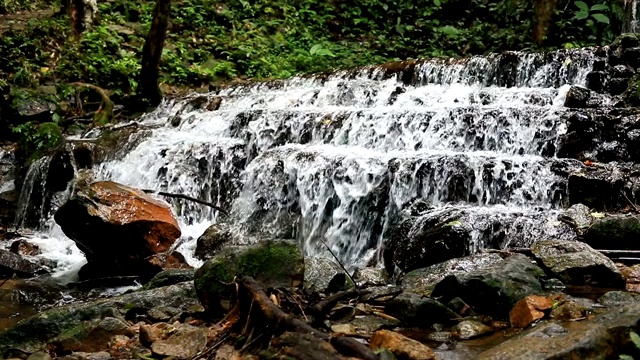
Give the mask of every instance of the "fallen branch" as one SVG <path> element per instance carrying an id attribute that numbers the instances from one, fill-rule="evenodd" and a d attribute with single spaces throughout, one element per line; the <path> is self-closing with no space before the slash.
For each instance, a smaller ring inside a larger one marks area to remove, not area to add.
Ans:
<path id="1" fill-rule="evenodd" d="M 98 110 L 94 114 L 93 120 L 97 123 L 102 124 L 106 124 L 112 122 L 114 117 L 113 113 L 115 105 L 105 90 L 95 85 L 79 82 L 75 82 L 70 84 L 74 86 L 88 88 L 95 91 L 101 98 L 101 102 Z"/>
<path id="2" fill-rule="evenodd" d="M 351 337 L 340 336 L 332 337 L 327 334 L 312 327 L 306 323 L 286 313 L 278 307 L 269 299 L 264 291 L 252 277 L 243 276 L 235 280 L 238 287 L 238 293 L 237 297 L 241 322 L 245 323 L 245 330 L 252 333 L 257 331 L 263 336 L 268 329 L 271 335 L 279 335 L 287 331 L 311 335 L 319 341 L 329 342 L 338 352 L 344 355 L 356 357 L 367 360 L 378 360 L 377 356 L 368 347 Z"/>
<path id="3" fill-rule="evenodd" d="M 338 302 L 344 299 L 355 298 L 363 295 L 366 293 L 370 293 L 370 291 L 365 291 L 354 289 L 352 290 L 342 291 L 330 296 L 314 305 L 312 308 L 313 312 L 316 317 L 323 317 L 333 309 Z"/>
<path id="4" fill-rule="evenodd" d="M 203 205 L 210 207 L 218 211 L 224 215 L 229 217 L 229 213 L 222 208 L 212 203 L 201 200 L 182 194 L 177 194 L 160 191 L 153 190 L 147 189 L 141 189 L 141 191 L 150 194 L 154 194 L 162 196 L 181 199 L 194 202 Z"/>

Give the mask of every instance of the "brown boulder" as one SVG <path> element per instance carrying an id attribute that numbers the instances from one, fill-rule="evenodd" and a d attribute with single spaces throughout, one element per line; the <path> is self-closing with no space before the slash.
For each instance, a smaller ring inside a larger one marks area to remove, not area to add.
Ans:
<path id="1" fill-rule="evenodd" d="M 545 315 L 544 311 L 552 308 L 553 304 L 552 300 L 544 296 L 530 295 L 517 302 L 510 312 L 510 321 L 513 328 L 524 328 L 536 320 L 542 319 Z"/>
<path id="2" fill-rule="evenodd" d="M 396 355 L 399 359 L 414 360 L 427 360 L 436 359 L 436 356 L 432 349 L 425 345 L 419 342 L 392 331 L 386 330 L 379 330 L 374 333 L 370 340 L 370 349 L 387 349 Z"/>
<path id="3" fill-rule="evenodd" d="M 86 255 L 88 262 L 86 271 L 79 272 L 82 278 L 89 278 L 128 275 L 139 275 L 146 280 L 162 269 L 156 264 L 151 263 L 145 258 L 167 251 L 181 234 L 179 226 L 168 204 L 154 198 L 141 191 L 111 181 L 100 181 L 81 189 L 55 213 L 55 219 L 67 236 L 75 241 L 78 246 Z"/>

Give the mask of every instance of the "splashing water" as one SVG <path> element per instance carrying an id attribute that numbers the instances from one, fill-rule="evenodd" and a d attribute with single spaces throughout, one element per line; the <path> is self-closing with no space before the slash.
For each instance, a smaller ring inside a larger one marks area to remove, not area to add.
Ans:
<path id="1" fill-rule="evenodd" d="M 143 120 L 156 128 L 123 157 L 98 165 L 96 178 L 117 181 L 131 186 L 188 195 L 231 209 L 231 220 L 238 238 L 249 242 L 259 238 L 296 238 L 309 254 L 324 252 L 324 242 L 350 267 L 368 263 L 385 240 L 382 235 L 390 220 L 418 200 L 437 210 L 452 207 L 463 210 L 469 222 L 478 224 L 469 247 L 472 252 L 487 246 L 507 246 L 519 237 L 533 238 L 546 229 L 539 220 L 559 209 L 566 191 L 566 179 L 553 173 L 557 136 L 566 132 L 564 98 L 569 84 L 583 84 L 594 60 L 589 49 L 537 54 L 510 53 L 465 59 L 427 60 L 337 72 L 330 75 L 303 77 L 231 87 L 214 95 L 222 98 L 221 108 L 213 112 L 191 105 L 197 94 L 185 99 L 167 101 Z M 221 220 L 209 207 L 177 200 L 171 200 L 183 230 L 183 238 L 176 246 L 193 266 L 200 263 L 193 256 L 196 238 L 211 224 Z M 505 222 L 506 234 L 498 245 L 482 227 L 483 222 Z"/>

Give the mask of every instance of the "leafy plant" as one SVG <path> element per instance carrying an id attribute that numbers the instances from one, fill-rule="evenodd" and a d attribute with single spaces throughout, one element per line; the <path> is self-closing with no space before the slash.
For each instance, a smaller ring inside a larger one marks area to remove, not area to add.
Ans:
<path id="1" fill-rule="evenodd" d="M 636 349 L 640 350 L 640 337 L 635 331 L 631 331 L 629 335 L 632 342 L 636 348 Z M 623 354 L 619 356 L 619 359 L 624 360 L 634 360 L 633 356 Z"/>
<path id="2" fill-rule="evenodd" d="M 608 11 L 609 7 L 604 4 L 596 4 L 590 7 L 584 2 L 582 1 L 575 1 L 574 3 L 579 10 L 575 12 L 575 19 L 582 20 L 591 18 L 596 21 L 606 24 L 610 24 L 610 20 L 608 16 L 603 13 L 595 11 Z"/>

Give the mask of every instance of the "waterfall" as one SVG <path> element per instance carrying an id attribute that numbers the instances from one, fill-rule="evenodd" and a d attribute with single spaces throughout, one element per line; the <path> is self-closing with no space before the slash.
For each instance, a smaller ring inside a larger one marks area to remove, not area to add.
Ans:
<path id="1" fill-rule="evenodd" d="M 223 99 L 220 108 L 214 111 L 192 105 L 203 94 L 166 102 L 142 121 L 155 126 L 149 135 L 123 157 L 98 165 L 96 177 L 139 187 L 189 195 L 231 209 L 231 219 L 219 219 L 210 208 L 179 200 L 171 201 L 182 225 L 184 238 L 179 248 L 193 265 L 200 263 L 192 256 L 196 238 L 212 223 L 225 220 L 235 227 L 239 241 L 251 242 L 261 238 L 293 238 L 301 242 L 309 255 L 324 251 L 324 242 L 350 267 L 368 264 L 383 245 L 392 220 L 420 201 L 433 210 L 454 208 L 464 212 L 467 220 L 478 223 L 469 247 L 472 252 L 490 246 L 505 246 L 519 237 L 532 238 L 545 231 L 544 221 L 554 221 L 566 194 L 566 179 L 551 170 L 558 160 L 555 153 L 557 137 L 566 131 L 565 119 L 568 110 L 562 106 L 569 84 L 584 84 L 593 62 L 591 49 L 532 54 L 514 52 L 463 59 L 413 61 L 232 87 L 204 97 Z M 489 242 L 486 228 L 502 222 L 512 236 L 495 245 Z"/>

